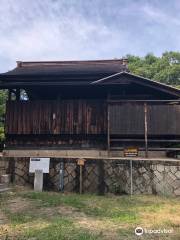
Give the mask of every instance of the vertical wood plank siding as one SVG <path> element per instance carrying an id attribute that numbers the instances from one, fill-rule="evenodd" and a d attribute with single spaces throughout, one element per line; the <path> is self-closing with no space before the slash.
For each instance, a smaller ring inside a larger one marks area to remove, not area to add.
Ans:
<path id="1" fill-rule="evenodd" d="M 110 106 L 110 134 L 129 135 L 144 135 L 144 105 L 137 104 L 133 103 L 125 103 L 123 104 L 114 104 Z M 148 135 L 180 135 L 180 105 L 147 105 L 147 121 Z"/>
<path id="2" fill-rule="evenodd" d="M 110 105 L 110 134 L 118 134 L 125 135 L 130 134 L 134 135 L 139 134 L 144 134 L 144 106 L 135 104 L 123 103 L 125 104 L 118 104 Z"/>
<path id="3" fill-rule="evenodd" d="M 37 101 L 23 102 L 11 101 L 7 102 L 6 118 L 6 122 L 5 127 L 6 134 L 106 134 L 106 123 L 107 125 L 106 116 L 106 102 L 97 100 L 95 101 L 79 100 L 67 101 Z"/>
<path id="4" fill-rule="evenodd" d="M 7 106 L 5 128 L 6 134 L 107 134 L 107 106 L 104 101 L 94 100 L 66 100 L 62 101 L 39 101 L 21 102 L 11 101 L 7 102 Z M 144 135 L 144 106 L 140 104 L 130 103 L 125 103 L 121 104 L 114 104 L 109 106 L 110 124 L 110 134 L 127 135 Z M 147 115 L 148 135 L 180 135 L 180 105 L 147 105 Z"/>
<path id="5" fill-rule="evenodd" d="M 165 134 L 170 135 L 180 135 L 180 105 L 151 105 L 153 106 L 148 106 L 148 132 L 153 135 L 157 134 L 161 135 Z"/>

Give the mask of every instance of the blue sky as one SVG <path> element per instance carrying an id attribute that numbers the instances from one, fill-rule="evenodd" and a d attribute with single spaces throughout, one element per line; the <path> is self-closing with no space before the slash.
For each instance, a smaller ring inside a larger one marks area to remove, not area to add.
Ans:
<path id="1" fill-rule="evenodd" d="M 150 52 L 160 56 L 162 52 L 171 50 L 176 51 L 180 51 L 180 0 L 84 0 L 0 0 L 0 72 L 6 71 L 16 66 L 16 60 L 53 60 L 100 59 L 121 58 L 127 54 L 131 54 L 143 56 Z"/>

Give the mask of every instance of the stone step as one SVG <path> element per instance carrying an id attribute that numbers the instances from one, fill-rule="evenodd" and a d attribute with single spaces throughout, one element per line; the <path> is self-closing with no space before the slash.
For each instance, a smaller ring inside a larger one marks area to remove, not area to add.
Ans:
<path id="1" fill-rule="evenodd" d="M 0 188 L 0 193 L 1 193 L 11 190 L 11 188 L 2 188 L 1 190 Z"/>
<path id="2" fill-rule="evenodd" d="M 6 183 L 0 183 L 0 190 L 8 187 L 8 184 Z"/>

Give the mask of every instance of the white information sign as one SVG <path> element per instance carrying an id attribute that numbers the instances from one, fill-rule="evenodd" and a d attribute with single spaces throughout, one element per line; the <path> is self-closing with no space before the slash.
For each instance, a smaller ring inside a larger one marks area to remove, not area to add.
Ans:
<path id="1" fill-rule="evenodd" d="M 29 171 L 30 173 L 34 173 L 36 169 L 37 170 L 42 170 L 44 174 L 45 173 L 49 173 L 49 170 L 50 158 L 43 158 L 33 157 L 35 158 L 30 158 L 30 162 Z"/>

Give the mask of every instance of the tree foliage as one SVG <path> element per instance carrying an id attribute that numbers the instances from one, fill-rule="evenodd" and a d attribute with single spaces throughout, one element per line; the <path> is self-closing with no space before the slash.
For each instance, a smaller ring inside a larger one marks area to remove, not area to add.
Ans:
<path id="1" fill-rule="evenodd" d="M 147 54 L 145 57 L 141 57 L 130 55 L 125 56 L 127 57 L 129 62 L 128 66 L 130 71 L 131 72 L 137 75 L 141 75 L 141 76 L 155 80 L 169 85 L 180 87 L 180 52 L 164 52 L 161 57 L 157 57 L 155 56 L 151 53 Z"/>
<path id="2" fill-rule="evenodd" d="M 5 105 L 7 97 L 7 91 L 3 90 L 0 90 L 0 143 L 2 143 L 4 139 L 4 126 L 5 110 Z"/>

